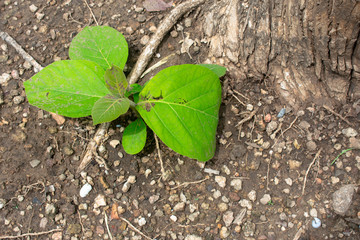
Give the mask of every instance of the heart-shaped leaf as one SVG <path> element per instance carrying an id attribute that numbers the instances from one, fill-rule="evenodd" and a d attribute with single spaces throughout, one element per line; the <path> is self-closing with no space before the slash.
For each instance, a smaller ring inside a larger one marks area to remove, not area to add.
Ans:
<path id="1" fill-rule="evenodd" d="M 114 96 L 124 97 L 128 83 L 126 79 L 126 77 L 122 70 L 118 67 L 114 65 L 111 68 L 106 70 L 104 77 L 106 84 L 107 87 Z"/>
<path id="2" fill-rule="evenodd" d="M 131 154 L 136 154 L 140 152 L 144 147 L 146 142 L 146 137 L 147 133 L 146 130 L 146 126 L 144 122 L 141 118 L 138 118 L 137 120 L 129 124 L 125 129 L 123 133 L 122 144 L 124 149 L 126 153 Z"/>
<path id="3" fill-rule="evenodd" d="M 121 115 L 127 112 L 130 106 L 130 102 L 129 99 L 125 98 L 119 98 L 109 94 L 95 102 L 95 103 L 92 109 L 91 115 L 92 115 L 94 125 L 105 122 L 110 122 L 114 120 L 120 116 Z"/>
<path id="4" fill-rule="evenodd" d="M 140 93 L 140 99 L 136 108 L 147 124 L 161 139 L 165 144 L 175 151 L 183 155 L 203 161 L 206 161 L 214 157 L 216 141 L 215 137 L 218 121 L 218 114 L 221 101 L 221 86 L 218 76 L 210 70 L 202 66 L 194 65 L 180 65 L 170 67 L 161 71 L 153 78 L 148 83 Z"/>
<path id="5" fill-rule="evenodd" d="M 220 77 L 224 76 L 227 70 L 226 68 L 215 64 L 199 64 L 199 65 L 207 68 L 212 71 L 219 77 Z"/>
<path id="6" fill-rule="evenodd" d="M 76 60 L 80 59 L 89 60 L 97 63 L 105 69 L 110 68 L 113 64 L 123 69 L 127 60 L 128 54 L 128 46 L 126 41 L 124 37 L 121 33 L 114 29 L 110 27 L 106 26 L 88 26 L 83 29 L 72 41 L 69 50 L 69 55 L 71 59 Z"/>
<path id="7" fill-rule="evenodd" d="M 24 83 L 27 96 L 29 103 L 44 110 L 52 112 L 69 117 L 82 117 L 90 115 L 92 107 L 95 102 L 107 94 L 109 94 L 109 90 L 107 89 L 103 78 L 105 71 L 97 64 L 93 62 L 82 60 L 65 60 L 52 63 L 35 75 L 29 80 Z"/>

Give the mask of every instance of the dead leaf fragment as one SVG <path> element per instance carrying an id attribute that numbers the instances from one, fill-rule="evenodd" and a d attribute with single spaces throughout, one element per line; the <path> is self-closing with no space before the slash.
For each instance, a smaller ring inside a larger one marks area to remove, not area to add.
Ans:
<path id="1" fill-rule="evenodd" d="M 186 36 L 182 43 L 180 51 L 182 53 L 186 53 L 189 55 L 190 59 L 192 59 L 192 55 L 191 57 L 190 52 L 189 50 L 192 45 L 193 45 L 194 41 L 195 40 L 190 39 L 190 34 L 185 32 Z"/>
<path id="2" fill-rule="evenodd" d="M 171 1 L 168 3 L 167 3 L 162 0 L 145 0 L 143 4 L 144 7 L 147 11 L 152 12 L 159 11 L 163 11 L 170 7 L 172 7 L 173 3 L 173 1 Z"/>
<path id="3" fill-rule="evenodd" d="M 111 219 L 117 219 L 117 220 L 119 219 L 118 210 L 118 205 L 119 204 L 115 203 L 112 205 L 111 212 Z"/>
<path id="4" fill-rule="evenodd" d="M 50 113 L 52 117 L 57 123 L 59 125 L 60 125 L 64 124 L 65 120 L 66 119 L 62 116 L 55 113 Z"/>

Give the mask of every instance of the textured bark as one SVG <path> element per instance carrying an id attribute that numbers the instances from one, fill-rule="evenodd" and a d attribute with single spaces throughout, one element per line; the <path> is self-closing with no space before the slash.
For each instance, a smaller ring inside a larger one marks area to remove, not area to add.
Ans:
<path id="1" fill-rule="evenodd" d="M 360 1 L 350 0 L 253 0 L 249 1 L 239 0 L 223 0 L 221 1 L 209 1 L 207 9 L 204 14 L 203 31 L 209 43 L 209 58 L 213 61 L 223 62 L 228 67 L 233 78 L 241 80 L 248 78 L 271 80 L 279 95 L 290 104 L 295 106 L 309 100 L 317 102 L 335 100 L 344 103 L 348 97 L 360 98 Z"/>

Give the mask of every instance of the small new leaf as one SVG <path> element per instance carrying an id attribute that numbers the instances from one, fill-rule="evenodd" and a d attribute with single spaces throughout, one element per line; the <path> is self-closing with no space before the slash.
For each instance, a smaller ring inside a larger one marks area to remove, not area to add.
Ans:
<path id="1" fill-rule="evenodd" d="M 125 98 L 118 98 L 109 94 L 95 102 L 94 106 L 93 106 L 91 114 L 93 119 L 93 124 L 95 125 L 100 123 L 109 122 L 113 121 L 121 115 L 127 112 L 130 106 L 130 102 L 129 99 Z"/>
<path id="2" fill-rule="evenodd" d="M 122 140 L 122 144 L 124 149 L 126 153 L 131 154 L 136 154 L 140 152 L 144 147 L 146 142 L 146 137 L 147 133 L 146 130 L 146 126 L 144 122 L 141 118 L 138 118 L 138 119 L 127 126 L 124 131 Z"/>
<path id="3" fill-rule="evenodd" d="M 141 92 L 141 91 L 143 88 L 144 87 L 140 85 L 135 83 L 136 84 L 131 84 L 129 88 L 130 89 L 126 91 L 125 96 L 128 97 L 131 95 Z"/>
<path id="4" fill-rule="evenodd" d="M 114 65 L 113 64 L 111 68 L 106 70 L 104 77 L 106 84 L 106 86 L 109 90 L 114 96 L 123 97 L 124 97 L 126 90 L 126 89 L 128 85 L 125 74 L 123 73 L 122 69 Z"/>

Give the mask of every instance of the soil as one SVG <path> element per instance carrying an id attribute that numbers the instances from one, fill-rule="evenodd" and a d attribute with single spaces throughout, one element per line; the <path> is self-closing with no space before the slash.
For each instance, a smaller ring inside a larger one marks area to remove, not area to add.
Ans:
<path id="1" fill-rule="evenodd" d="M 5 239 L 27 233 L 39 233 L 24 239 L 146 239 L 135 228 L 151 239 L 355 239 L 360 239 L 360 197 L 359 190 L 350 196 L 350 206 L 342 215 L 334 210 L 333 193 L 345 185 L 359 186 L 360 153 L 359 148 L 359 135 L 347 133 L 352 130 L 359 131 L 359 102 L 351 102 L 331 112 L 320 106 L 315 105 L 294 109 L 279 101 L 267 80 L 240 82 L 227 76 L 222 78 L 223 94 L 217 138 L 218 142 L 215 157 L 204 165 L 177 154 L 160 142 L 160 148 L 168 178 L 160 180 L 161 172 L 158 155 L 153 137 L 149 137 L 144 151 L 134 156 L 125 153 L 120 145 L 114 147 L 109 144 L 113 140 L 121 140 L 123 130 L 132 117 L 128 115 L 113 122 L 108 132 L 108 139 L 97 149 L 109 166 L 108 171 L 94 161 L 80 174 L 76 173 L 87 144 L 96 131 L 90 118 L 68 119 L 59 126 L 50 114 L 28 104 L 22 84 L 35 73 L 13 47 L 0 39 L 0 74 L 10 74 L 11 78 L 0 86 L 0 238 Z M 72 38 L 86 26 L 96 24 L 85 2 L 78 0 L 56 1 L 5 0 L 0 2 L 0 30 L 8 33 L 32 56 L 43 66 L 58 60 L 68 59 L 68 48 Z M 169 11 L 148 12 L 143 8 L 142 1 L 129 1 L 100 0 L 88 3 L 100 25 L 108 25 L 123 33 L 129 44 L 129 58 L 126 71 L 130 71 L 143 47 L 144 36 L 150 36 Z M 207 41 L 201 35 L 200 23 L 205 6 L 185 15 L 163 41 L 150 65 L 171 54 L 176 53 L 166 64 L 145 76 L 143 83 L 161 69 L 176 64 L 212 62 L 207 57 Z M 182 43 L 187 36 L 195 41 L 187 53 L 181 51 Z M 84 183 L 91 183 L 92 189 L 86 197 L 80 197 L 79 192 Z M 127 192 L 122 188 L 130 175 L 136 179 Z M 322 224 L 320 228 L 312 228 L 313 217 L 319 218 Z M 253 111 L 257 111 L 253 117 L 237 127 L 238 123 Z M 286 111 L 285 116 L 277 116 L 284 107 Z M 351 125 L 341 119 L 338 114 L 346 118 Z M 345 149 L 351 149 L 338 156 Z M 58 229 L 46 234 L 40 233 Z"/>

